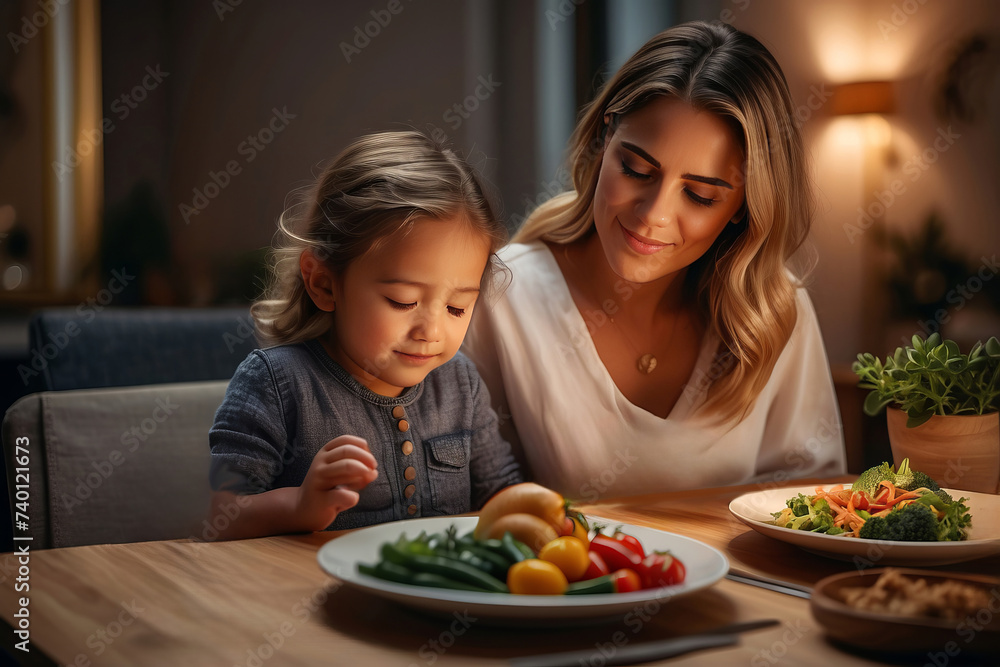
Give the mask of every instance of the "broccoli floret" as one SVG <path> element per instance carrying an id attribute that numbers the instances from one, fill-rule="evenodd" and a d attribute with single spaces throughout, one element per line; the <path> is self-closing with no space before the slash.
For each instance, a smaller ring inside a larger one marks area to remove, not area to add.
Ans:
<path id="1" fill-rule="evenodd" d="M 952 497 L 952 496 L 942 489 L 939 488 L 933 491 L 939 498 L 947 504 L 951 504 L 955 502 Z"/>
<path id="2" fill-rule="evenodd" d="M 967 539 L 971 518 L 964 498 L 946 503 L 936 493 L 927 493 L 915 501 L 896 508 L 883 517 L 870 517 L 862 526 L 858 534 L 860 538 L 905 541 L 958 541 Z"/>
<path id="3" fill-rule="evenodd" d="M 910 469 L 908 458 L 905 458 L 900 464 L 898 469 L 895 473 L 894 479 L 891 480 L 896 487 L 906 490 L 911 490 L 919 487 L 914 486 L 915 480 L 915 472 Z"/>
<path id="4" fill-rule="evenodd" d="M 920 503 L 910 503 L 904 507 L 895 509 L 886 516 L 886 524 L 882 539 L 904 541 L 938 541 L 938 522 L 937 515 L 926 506 Z"/>
<path id="5" fill-rule="evenodd" d="M 913 477 L 911 483 L 905 487 L 901 487 L 906 491 L 910 491 L 922 488 L 925 488 L 931 491 L 944 502 L 949 504 L 954 502 L 953 498 L 947 492 L 940 488 L 936 481 L 926 474 L 918 471 L 913 471 Z"/>
<path id="6" fill-rule="evenodd" d="M 880 516 L 878 517 L 872 517 L 864 522 L 858 534 L 860 538 L 869 539 L 886 539 L 884 535 L 886 528 L 886 519 Z"/>
<path id="7" fill-rule="evenodd" d="M 935 493 L 940 499 L 946 503 L 950 503 L 954 502 L 950 494 L 941 489 L 937 482 L 927 474 L 919 471 L 911 470 L 908 464 L 908 459 L 904 459 L 900 467 L 900 471 L 896 472 L 896 479 L 894 483 L 897 487 L 907 491 L 911 491 L 922 488 L 925 488 Z"/>
<path id="8" fill-rule="evenodd" d="M 911 483 L 901 488 L 907 491 L 911 491 L 921 488 L 926 488 L 932 491 L 937 492 L 940 488 L 939 486 L 931 477 L 924 473 L 913 470 L 913 474 Z"/>
<path id="9" fill-rule="evenodd" d="M 862 473 L 852 486 L 852 490 L 857 491 L 863 491 L 870 495 L 874 495 L 876 492 L 880 483 L 885 480 L 895 483 L 896 476 L 892 466 L 888 463 L 884 462 L 883 464 L 869 469 Z"/>

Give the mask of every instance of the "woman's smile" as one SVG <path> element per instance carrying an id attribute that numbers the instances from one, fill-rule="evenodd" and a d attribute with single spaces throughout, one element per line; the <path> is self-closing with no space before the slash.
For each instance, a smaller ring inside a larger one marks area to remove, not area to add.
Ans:
<path id="1" fill-rule="evenodd" d="M 618 222 L 626 242 L 629 247 L 637 253 L 643 255 L 652 255 L 674 244 L 664 243 L 644 237 L 628 229 L 619 220 Z"/>

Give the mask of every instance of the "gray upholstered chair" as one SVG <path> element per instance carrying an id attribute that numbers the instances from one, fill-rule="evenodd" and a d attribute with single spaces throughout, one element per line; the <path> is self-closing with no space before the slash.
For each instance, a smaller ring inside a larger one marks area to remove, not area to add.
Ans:
<path id="1" fill-rule="evenodd" d="M 93 308 L 82 306 L 77 308 L 51 308 L 35 313 L 29 325 L 30 359 L 23 372 L 27 377 L 21 378 L 35 390 L 62 390 L 230 379 L 237 367 L 257 345 L 247 307 L 214 308 L 107 308 L 98 312 Z"/>
<path id="2" fill-rule="evenodd" d="M 19 469 L 28 467 L 28 534 L 33 536 L 32 548 L 58 547 L 204 536 L 209 489 L 208 479 L 209 463 L 208 433 L 227 386 L 227 380 L 115 388 L 41 392 L 22 397 L 6 413 L 2 427 L 3 447 L 15 524 L 14 535 L 27 534 L 18 528 L 18 486 L 26 480 L 18 477 Z"/>

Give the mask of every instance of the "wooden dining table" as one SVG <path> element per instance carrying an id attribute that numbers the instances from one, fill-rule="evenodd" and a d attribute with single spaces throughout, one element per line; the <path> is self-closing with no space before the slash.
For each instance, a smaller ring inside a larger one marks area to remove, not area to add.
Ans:
<path id="1" fill-rule="evenodd" d="M 105 665 L 193 667 L 252 667 L 334 665 L 500 665 L 520 656 L 575 650 L 592 652 L 580 665 L 607 665 L 621 647 L 692 634 L 743 621 L 777 619 L 776 625 L 740 634 L 737 645 L 694 652 L 655 664 L 690 665 L 820 665 L 935 664 L 929 656 L 920 660 L 860 651 L 830 640 L 812 616 L 807 599 L 727 579 L 699 591 L 661 602 L 639 605 L 627 616 L 594 624 L 498 626 L 458 609 L 451 615 L 429 614 L 342 584 L 318 566 L 317 550 L 344 533 L 325 532 L 223 542 L 185 540 L 83 546 L 30 552 L 29 593 L 17 590 L 17 568 L 3 567 L 0 602 L 5 623 L 3 647 L 23 665 Z M 854 564 L 818 556 L 751 530 L 729 513 L 729 502 L 742 494 L 783 485 L 734 486 L 609 499 L 581 507 L 583 513 L 688 536 L 724 552 L 734 573 L 808 586 L 829 575 L 855 569 Z M 13 615 L 23 596 L 29 596 L 30 639 L 25 652 L 15 649 L 17 623 Z M 1000 570 L 999 556 L 934 569 L 996 575 Z M 851 480 L 847 478 L 790 481 L 784 485 L 829 484 Z M 0 554 L 0 560 L 18 558 L 16 554 Z"/>

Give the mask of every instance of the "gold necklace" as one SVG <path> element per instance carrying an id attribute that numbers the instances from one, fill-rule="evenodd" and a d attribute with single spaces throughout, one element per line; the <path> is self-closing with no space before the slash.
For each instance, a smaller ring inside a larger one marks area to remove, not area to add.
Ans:
<path id="1" fill-rule="evenodd" d="M 634 344 L 624 331 L 615 321 L 613 316 L 608 313 L 608 318 L 610 322 L 621 335 L 622 337 L 638 356 L 636 363 L 637 370 L 642 373 L 647 375 L 653 372 L 657 366 L 658 360 L 652 352 L 642 353 Z M 677 326 L 682 314 L 679 309 L 672 325 L 670 336 L 668 337 L 666 346 L 668 349 L 676 332 Z M 568 244 L 564 244 L 562 249 L 565 261 L 577 272 L 577 267 L 575 263 L 569 255 L 569 248 Z"/>
<path id="2" fill-rule="evenodd" d="M 649 375 L 657 367 L 658 361 L 655 355 L 651 352 L 643 353 L 634 345 L 632 341 L 621 327 L 615 322 L 614 317 L 609 315 L 609 320 L 612 324 L 638 356 L 636 363 L 637 368 L 641 373 Z M 678 323 L 681 317 L 681 312 L 678 312 L 672 325 L 671 332 L 668 338 L 666 347 L 669 348 L 677 329 Z"/>

